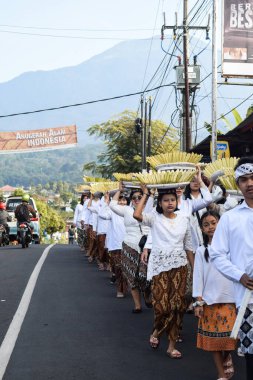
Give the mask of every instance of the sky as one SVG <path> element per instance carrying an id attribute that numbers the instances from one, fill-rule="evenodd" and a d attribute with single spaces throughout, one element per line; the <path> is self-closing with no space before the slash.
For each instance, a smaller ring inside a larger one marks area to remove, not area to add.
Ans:
<path id="1" fill-rule="evenodd" d="M 174 24 L 175 19 L 174 12 L 179 11 L 179 16 L 178 20 L 181 24 L 182 19 L 180 10 L 182 14 L 183 0 L 98 0 L 94 1 L 88 0 L 13 0 L 9 1 L 0 0 L 1 9 L 0 16 L 0 44 L 1 48 L 0 69 L 0 82 L 5 82 L 25 72 L 40 70 L 47 70 L 76 65 L 102 52 L 124 40 L 145 38 L 160 35 L 160 30 L 163 23 L 163 12 L 166 12 L 166 24 Z M 197 1 L 200 5 L 203 0 L 189 0 L 189 10 Z"/>

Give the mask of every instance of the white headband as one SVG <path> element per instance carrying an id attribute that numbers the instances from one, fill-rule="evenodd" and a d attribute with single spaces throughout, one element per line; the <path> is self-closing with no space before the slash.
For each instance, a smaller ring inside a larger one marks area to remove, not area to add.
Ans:
<path id="1" fill-rule="evenodd" d="M 251 163 L 246 163 L 241 165 L 236 169 L 235 174 L 235 179 L 238 180 L 240 176 L 246 175 L 249 174 L 253 174 L 253 164 Z"/>

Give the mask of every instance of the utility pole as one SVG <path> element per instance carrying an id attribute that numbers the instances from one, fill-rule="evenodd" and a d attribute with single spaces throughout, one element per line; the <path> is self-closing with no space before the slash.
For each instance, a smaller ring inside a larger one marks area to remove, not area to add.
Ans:
<path id="1" fill-rule="evenodd" d="M 188 0 L 184 0 L 184 7 L 183 30 L 183 42 L 184 64 L 184 71 L 185 83 L 185 87 L 183 91 L 183 102 L 184 106 L 183 119 L 183 149 L 188 153 L 192 147 L 192 135 L 190 119 L 189 106 L 189 90 L 188 67 L 188 56 L 189 58 L 188 49 Z"/>
<path id="2" fill-rule="evenodd" d="M 166 26 L 165 15 L 164 16 L 164 24 L 161 30 L 161 39 L 165 38 L 164 37 L 164 29 L 172 29 L 174 34 L 174 39 L 178 38 L 176 34 L 177 29 L 183 29 L 183 66 L 184 64 L 183 72 L 184 82 L 183 86 L 179 86 L 182 90 L 183 102 L 183 108 L 182 117 L 183 121 L 182 126 L 182 140 L 181 149 L 187 152 L 189 152 L 192 147 L 192 129 L 191 117 L 189 108 L 190 98 L 189 71 L 188 37 L 189 30 L 206 30 L 206 38 L 209 39 L 208 35 L 209 29 L 209 24 L 206 26 L 194 26 L 188 25 L 188 0 L 184 0 L 183 19 L 183 25 L 178 27 L 177 22 L 177 13 L 176 16 L 176 24 L 173 26 Z M 196 88 L 196 85 L 193 86 Z"/>
<path id="3" fill-rule="evenodd" d="M 144 165 L 143 169 L 146 170 L 147 168 L 147 164 L 146 160 L 147 154 L 147 107 L 148 103 L 147 99 L 145 99 L 144 114 L 144 124 L 143 129 L 144 129 L 143 133 L 144 137 L 144 142 L 143 157 Z"/>
<path id="4" fill-rule="evenodd" d="M 141 155 L 142 161 L 141 168 L 143 172 L 145 166 L 144 155 L 144 148 L 145 144 L 143 126 L 144 126 L 143 119 L 143 109 L 144 97 L 142 93 L 141 98 Z"/>
<path id="5" fill-rule="evenodd" d="M 216 39 L 217 21 L 217 0 L 213 0 L 213 12 L 212 35 L 212 152 L 211 157 L 213 163 L 217 158 L 217 103 L 217 45 Z"/>
<path id="6" fill-rule="evenodd" d="M 151 156 L 151 122 L 152 118 L 151 114 L 152 110 L 152 99 L 150 96 L 148 101 L 149 105 L 149 111 L 148 116 L 149 114 L 148 121 L 148 141 L 147 152 L 147 156 Z M 147 164 L 147 170 L 149 173 L 150 169 L 150 164 Z"/>

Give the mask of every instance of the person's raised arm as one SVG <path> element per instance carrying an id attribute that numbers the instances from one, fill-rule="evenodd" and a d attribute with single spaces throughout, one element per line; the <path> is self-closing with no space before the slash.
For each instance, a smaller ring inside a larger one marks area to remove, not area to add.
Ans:
<path id="1" fill-rule="evenodd" d="M 93 195 L 92 193 L 90 196 L 89 202 L 88 200 L 87 208 L 88 208 L 92 205 Z"/>
<path id="2" fill-rule="evenodd" d="M 196 165 L 196 171 L 197 169 L 196 178 L 200 187 L 200 191 L 202 195 L 202 198 L 198 199 L 193 199 L 191 200 L 192 206 L 192 212 L 195 212 L 204 208 L 208 206 L 213 201 L 212 198 L 211 194 L 209 190 L 203 181 L 201 174 L 201 169 L 199 165 Z"/>
<path id="3" fill-rule="evenodd" d="M 119 199 L 120 194 L 124 189 L 122 182 L 121 180 L 119 183 L 119 188 L 114 195 L 112 199 L 114 201 L 118 201 Z"/>
<path id="4" fill-rule="evenodd" d="M 143 195 L 140 201 L 135 209 L 133 216 L 134 218 L 140 222 L 142 222 L 143 218 L 142 213 L 148 198 L 149 198 L 149 193 L 147 188 L 146 185 L 142 184 L 141 186 L 143 193 Z"/>

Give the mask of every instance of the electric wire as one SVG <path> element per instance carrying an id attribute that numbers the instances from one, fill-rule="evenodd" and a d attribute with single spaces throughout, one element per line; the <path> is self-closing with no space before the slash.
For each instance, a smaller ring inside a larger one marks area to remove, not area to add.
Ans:
<path id="1" fill-rule="evenodd" d="M 12 31 L 0 30 L 0 33 L 6 33 L 23 35 L 27 35 L 43 37 L 61 38 L 64 39 L 74 39 L 93 40 L 116 40 L 120 41 L 131 40 L 139 40 L 140 38 L 119 37 L 92 37 L 78 36 L 62 35 L 42 34 L 36 33 L 18 32 Z M 159 39 L 159 37 L 154 37 L 154 39 Z M 146 39 L 148 38 L 144 38 L 142 39 Z"/>
<path id="2" fill-rule="evenodd" d="M 17 29 L 27 29 L 42 30 L 63 31 L 67 31 L 94 32 L 126 32 L 147 31 L 152 31 L 155 29 L 153 28 L 137 28 L 117 29 L 103 29 L 83 28 L 64 28 L 46 27 L 30 26 L 18 25 L 0 24 L 0 27 L 5 27 Z M 159 30 L 158 28 L 155 30 Z"/>
<path id="3" fill-rule="evenodd" d="M 77 103 L 74 104 L 61 106 L 42 109 L 31 111 L 22 112 L 3 115 L 0 115 L 0 118 L 5 118 L 23 115 L 25 115 L 44 112 L 57 110 L 62 109 L 77 107 L 86 105 L 91 104 L 109 101 L 122 98 L 129 97 L 142 94 L 144 92 L 142 91 L 137 91 L 139 92 L 130 93 L 107 98 L 100 99 L 88 101 L 87 102 Z M 172 81 L 172 83 L 160 85 L 160 87 L 168 87 L 172 86 L 176 83 Z M 150 92 L 158 89 L 158 87 L 156 87 L 151 89 L 147 89 L 146 92 Z"/>

